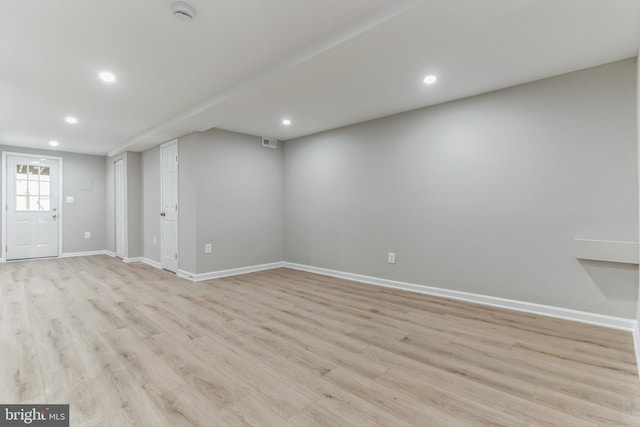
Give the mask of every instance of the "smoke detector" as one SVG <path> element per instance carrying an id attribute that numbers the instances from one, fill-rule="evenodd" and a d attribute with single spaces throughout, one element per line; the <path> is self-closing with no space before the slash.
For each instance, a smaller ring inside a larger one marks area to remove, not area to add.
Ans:
<path id="1" fill-rule="evenodd" d="M 172 13 L 175 18 L 182 21 L 188 22 L 193 20 L 195 16 L 195 9 L 187 3 L 180 1 L 176 1 L 171 4 Z"/>

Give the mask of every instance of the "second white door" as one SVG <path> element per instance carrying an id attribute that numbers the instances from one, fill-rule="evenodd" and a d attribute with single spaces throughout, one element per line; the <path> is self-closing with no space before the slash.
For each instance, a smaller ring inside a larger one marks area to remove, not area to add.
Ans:
<path id="1" fill-rule="evenodd" d="M 161 263 L 163 268 L 174 272 L 178 271 L 178 147 L 177 142 L 171 142 L 161 146 L 161 258 Z"/>

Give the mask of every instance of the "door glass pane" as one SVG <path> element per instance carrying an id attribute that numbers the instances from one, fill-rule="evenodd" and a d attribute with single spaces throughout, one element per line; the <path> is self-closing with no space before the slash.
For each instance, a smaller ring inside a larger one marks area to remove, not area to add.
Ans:
<path id="1" fill-rule="evenodd" d="M 28 196 L 17 196 L 16 199 L 16 210 L 19 211 L 25 211 L 27 210 Z"/>
<path id="2" fill-rule="evenodd" d="M 39 192 L 38 180 L 30 180 L 28 183 L 28 194 L 33 196 L 37 196 Z"/>
<path id="3" fill-rule="evenodd" d="M 47 166 L 42 166 L 41 168 L 40 166 L 40 171 L 41 179 L 44 179 L 49 180 L 50 170 L 51 169 Z"/>
<path id="4" fill-rule="evenodd" d="M 27 165 L 18 164 L 16 167 L 17 178 L 21 179 L 25 179 L 27 178 L 26 173 L 27 175 Z"/>
<path id="5" fill-rule="evenodd" d="M 28 185 L 26 180 L 16 180 L 16 194 L 19 195 L 27 195 L 27 193 Z"/>
<path id="6" fill-rule="evenodd" d="M 50 184 L 51 183 L 47 182 L 40 181 L 40 196 L 42 197 L 46 197 L 50 196 Z"/>
<path id="7" fill-rule="evenodd" d="M 39 167 L 37 166 L 29 166 L 28 171 L 29 169 L 29 175 L 39 175 Z"/>
<path id="8" fill-rule="evenodd" d="M 49 198 L 41 197 L 39 199 L 39 210 L 42 211 L 50 211 L 50 200 Z"/>
<path id="9" fill-rule="evenodd" d="M 28 207 L 28 209 L 26 210 L 33 211 L 39 211 L 39 200 L 38 196 L 29 196 Z"/>

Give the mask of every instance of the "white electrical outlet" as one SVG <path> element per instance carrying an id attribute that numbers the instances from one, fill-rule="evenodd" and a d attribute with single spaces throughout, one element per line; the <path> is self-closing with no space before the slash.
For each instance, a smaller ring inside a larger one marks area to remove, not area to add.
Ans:
<path id="1" fill-rule="evenodd" d="M 75 203 L 74 202 L 74 196 L 66 196 L 66 203 L 71 204 Z"/>
<path id="2" fill-rule="evenodd" d="M 207 243 L 206 245 L 205 243 L 205 253 L 212 253 L 212 245 L 211 243 Z"/>
<path id="3" fill-rule="evenodd" d="M 84 234 L 84 238 L 87 239 L 91 238 L 91 233 L 89 232 L 85 232 Z"/>
<path id="4" fill-rule="evenodd" d="M 392 252 L 389 252 L 388 255 L 388 263 L 393 264 L 397 263 L 396 262 L 396 254 Z"/>
<path id="5" fill-rule="evenodd" d="M 156 245 L 157 243 L 157 238 L 155 237 L 153 237 L 153 244 Z"/>

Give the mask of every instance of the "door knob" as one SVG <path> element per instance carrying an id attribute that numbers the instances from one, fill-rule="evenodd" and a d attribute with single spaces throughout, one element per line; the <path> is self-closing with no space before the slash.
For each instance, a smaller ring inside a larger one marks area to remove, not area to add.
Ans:
<path id="1" fill-rule="evenodd" d="M 58 215 L 53 214 L 55 215 L 52 215 L 53 219 L 56 220 L 57 216 Z"/>
<path id="2" fill-rule="evenodd" d="M 161 212 L 160 215 L 161 217 L 165 217 L 166 216 L 165 212 Z"/>

